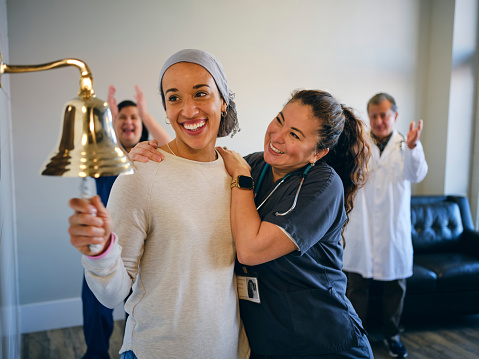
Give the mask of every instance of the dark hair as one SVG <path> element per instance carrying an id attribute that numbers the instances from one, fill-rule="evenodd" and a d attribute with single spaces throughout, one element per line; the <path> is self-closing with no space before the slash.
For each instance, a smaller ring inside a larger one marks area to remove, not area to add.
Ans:
<path id="1" fill-rule="evenodd" d="M 231 134 L 232 138 L 236 133 L 240 131 L 239 124 L 235 102 L 233 101 L 234 97 L 234 94 L 230 92 L 229 104 L 226 109 L 225 113 L 221 113 L 221 118 L 220 125 L 218 131 L 217 138 L 225 137 Z"/>
<path id="2" fill-rule="evenodd" d="M 148 141 L 149 137 L 149 133 L 145 125 L 142 122 L 142 132 L 139 142 L 141 142 Z"/>
<path id="3" fill-rule="evenodd" d="M 388 100 L 391 104 L 391 109 L 393 112 L 397 112 L 397 107 L 395 99 L 390 95 L 386 93 L 379 93 L 375 95 L 369 100 L 369 101 L 367 105 L 367 111 L 369 111 L 370 104 L 371 105 L 378 105 L 382 103 L 383 101 Z"/>
<path id="4" fill-rule="evenodd" d="M 137 107 L 137 104 L 134 102 L 130 100 L 125 100 L 121 102 L 120 102 L 117 107 L 118 107 L 118 112 L 119 112 L 125 107 L 131 107 L 129 106 Z"/>
<path id="5" fill-rule="evenodd" d="M 298 101 L 305 105 L 310 106 L 314 117 L 319 120 L 320 125 L 318 129 L 319 140 L 316 150 L 329 149 L 329 153 L 322 159 L 335 170 L 342 180 L 344 191 L 347 220 L 343 230 L 349 221 L 349 214 L 353 208 L 354 200 L 357 191 L 367 181 L 367 166 L 370 155 L 370 149 L 363 123 L 354 113 L 352 109 L 341 104 L 328 92 L 317 90 L 301 90 L 293 93 L 288 103 Z"/>
<path id="6" fill-rule="evenodd" d="M 123 108 L 128 107 L 137 107 L 137 104 L 134 102 L 130 100 L 125 100 L 121 102 L 120 102 L 117 107 L 118 107 L 118 112 L 120 112 Z M 149 133 L 146 127 L 143 123 L 143 120 L 142 123 L 142 133 L 139 142 L 147 141 L 149 138 Z"/>

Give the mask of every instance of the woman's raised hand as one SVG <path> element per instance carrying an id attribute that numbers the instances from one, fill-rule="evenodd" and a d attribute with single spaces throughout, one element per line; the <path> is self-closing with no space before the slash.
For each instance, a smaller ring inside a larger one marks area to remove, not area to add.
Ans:
<path id="1" fill-rule="evenodd" d="M 143 119 L 148 112 L 146 101 L 146 100 L 140 87 L 139 86 L 135 86 L 136 93 L 135 98 L 137 102 L 137 107 L 140 117 Z"/>
<path id="2" fill-rule="evenodd" d="M 70 242 L 80 253 L 91 256 L 103 254 L 110 242 L 112 221 L 109 213 L 102 203 L 99 196 L 94 196 L 89 201 L 78 198 L 74 198 L 69 201 L 69 205 L 75 212 L 69 219 L 70 225 L 68 231 L 70 235 Z M 103 246 L 99 252 L 92 252 L 89 246 L 93 244 Z"/>
<path id="3" fill-rule="evenodd" d="M 164 160 L 164 155 L 157 151 L 158 145 L 158 141 L 154 139 L 153 140 L 140 142 L 129 152 L 129 156 L 131 160 L 145 163 L 151 160 L 156 162 L 160 162 Z"/>
<path id="4" fill-rule="evenodd" d="M 113 85 L 110 85 L 109 88 L 108 97 L 107 101 L 109 105 L 113 120 L 115 119 L 118 113 L 118 109 L 117 102 L 115 96 L 116 89 L 115 88 Z"/>

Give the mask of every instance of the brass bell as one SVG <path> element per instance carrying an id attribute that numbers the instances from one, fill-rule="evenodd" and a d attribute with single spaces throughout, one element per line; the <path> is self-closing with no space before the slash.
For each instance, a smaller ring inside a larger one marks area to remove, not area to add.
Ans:
<path id="1" fill-rule="evenodd" d="M 96 98 L 93 89 L 93 77 L 88 67 L 83 61 L 76 59 L 65 59 L 38 65 L 5 65 L 0 53 L 0 78 L 3 73 L 21 73 L 47 70 L 70 66 L 78 68 L 81 74 L 79 95 L 65 105 L 63 123 L 62 136 L 58 144 L 58 150 L 52 154 L 41 173 L 41 175 L 75 177 L 89 177 L 112 176 L 122 174 L 130 174 L 134 172 L 133 165 L 125 151 L 119 145 L 113 128 L 111 112 L 106 102 Z"/>
<path id="2" fill-rule="evenodd" d="M 79 177 L 91 176 L 96 178 L 102 176 L 114 176 L 122 173 L 129 174 L 135 172 L 126 153 L 118 143 L 113 127 L 111 112 L 107 103 L 93 96 L 86 100 L 77 97 L 65 104 L 64 111 L 62 134 L 56 149 L 52 154 L 40 174 L 54 176 Z"/>

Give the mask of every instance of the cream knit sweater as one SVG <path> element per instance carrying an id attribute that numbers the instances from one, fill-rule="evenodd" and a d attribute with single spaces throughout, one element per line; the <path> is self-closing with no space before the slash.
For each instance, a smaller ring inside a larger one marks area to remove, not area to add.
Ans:
<path id="1" fill-rule="evenodd" d="M 227 174 L 221 157 L 212 162 L 196 162 L 177 157 L 160 150 L 166 156 L 163 162 L 136 163 L 138 169 L 134 175 L 120 176 L 115 182 L 110 195 L 108 206 L 113 219 L 113 227 L 118 239 L 107 254 L 100 259 L 82 258 L 88 284 L 101 303 L 112 308 L 121 303 L 128 294 L 133 284 L 133 291 L 124 308 L 130 315 L 127 322 L 123 345 L 120 352 L 132 350 L 139 359 L 162 358 L 202 358 L 209 359 L 248 358 L 249 347 L 239 315 L 234 269 L 235 253 L 230 224 L 230 187 L 231 177 Z"/>

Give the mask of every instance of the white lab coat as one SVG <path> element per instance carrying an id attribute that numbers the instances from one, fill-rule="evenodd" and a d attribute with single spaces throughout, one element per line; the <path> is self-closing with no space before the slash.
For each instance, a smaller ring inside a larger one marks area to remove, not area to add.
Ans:
<path id="1" fill-rule="evenodd" d="M 428 168 L 422 145 L 419 141 L 414 149 L 410 150 L 407 145 L 403 136 L 394 130 L 392 135 L 381 156 L 378 147 L 371 141 L 372 155 L 369 162 L 369 179 L 365 186 L 359 190 L 355 199 L 353 211 L 349 214 L 350 220 L 345 231 L 346 246 L 344 252 L 344 270 L 360 274 L 365 278 L 387 281 L 410 277 L 412 273 L 413 263 L 413 252 L 411 236 L 410 204 L 411 190 L 410 182 L 417 183 L 423 180 L 427 173 Z"/>

